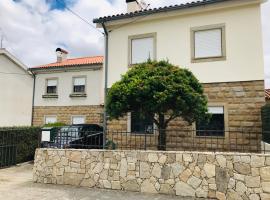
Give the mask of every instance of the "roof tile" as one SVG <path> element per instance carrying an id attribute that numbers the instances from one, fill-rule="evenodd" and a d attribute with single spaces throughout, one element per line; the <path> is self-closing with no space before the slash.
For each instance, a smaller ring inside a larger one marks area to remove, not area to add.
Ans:
<path id="1" fill-rule="evenodd" d="M 85 65 L 103 64 L 103 56 L 96 56 L 94 57 L 86 57 L 70 59 L 65 60 L 61 62 L 57 62 L 49 64 L 33 67 L 34 69 L 41 68 L 45 69 L 49 68 L 66 67 L 73 67 Z"/>
<path id="2" fill-rule="evenodd" d="M 153 8 L 145 9 L 137 11 L 127 13 L 123 13 L 107 16 L 97 18 L 92 21 L 95 23 L 101 23 L 110 21 L 115 20 L 123 19 L 127 18 L 140 16 L 143 15 L 148 15 L 156 13 L 165 12 L 172 10 L 177 10 L 190 8 L 194 7 L 203 6 L 211 4 L 219 3 L 227 1 L 233 1 L 231 0 L 199 0 L 197 1 L 193 1 L 186 3 L 179 4 L 162 7 L 157 8 Z"/>

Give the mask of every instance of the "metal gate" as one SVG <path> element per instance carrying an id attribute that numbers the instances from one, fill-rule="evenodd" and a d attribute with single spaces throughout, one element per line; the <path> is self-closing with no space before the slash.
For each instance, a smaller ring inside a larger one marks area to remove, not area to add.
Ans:
<path id="1" fill-rule="evenodd" d="M 7 130 L 0 130 L 0 168 L 8 167 L 9 166 L 16 165 L 16 161 L 17 149 L 18 134 L 16 132 L 12 132 Z"/>

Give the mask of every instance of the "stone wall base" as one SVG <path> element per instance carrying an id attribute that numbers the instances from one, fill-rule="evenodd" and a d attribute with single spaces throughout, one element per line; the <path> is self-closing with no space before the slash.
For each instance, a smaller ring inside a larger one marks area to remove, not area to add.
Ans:
<path id="1" fill-rule="evenodd" d="M 103 120 L 103 106 L 93 105 L 91 106 L 38 106 L 34 107 L 34 126 L 43 126 L 44 124 L 45 116 L 55 116 L 57 117 L 57 121 L 60 122 L 67 124 L 71 124 L 72 116 L 85 116 L 86 122 L 86 123 L 91 124 L 102 124 Z"/>
<path id="2" fill-rule="evenodd" d="M 189 152 L 125 151 L 82 150 L 76 150 L 36 149 L 34 169 L 33 170 L 35 182 L 49 184 L 63 184 L 86 187 L 91 187 L 119 190 L 133 191 L 145 193 L 164 194 L 188 197 L 206 198 L 224 200 L 270 200 L 270 155 L 229 153 L 213 153 Z"/>

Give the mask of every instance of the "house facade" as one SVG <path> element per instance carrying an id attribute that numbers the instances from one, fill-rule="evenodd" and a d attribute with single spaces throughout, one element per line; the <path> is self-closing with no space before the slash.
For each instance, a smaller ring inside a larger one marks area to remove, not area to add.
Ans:
<path id="1" fill-rule="evenodd" d="M 0 89 L 1 93 L 0 100 L 0 127 L 23 126 L 30 126 L 32 119 L 32 105 L 33 83 L 33 76 L 27 71 L 27 67 L 23 64 L 14 56 L 5 49 L 0 49 Z"/>
<path id="2" fill-rule="evenodd" d="M 30 70 L 35 76 L 34 110 L 34 125 L 40 126 L 51 123 L 60 122 L 66 124 L 74 124 L 93 123 L 98 124 L 102 123 L 102 109 L 103 109 L 101 97 L 102 70 L 103 60 L 103 56 L 77 58 L 73 59 L 67 59 L 68 52 L 59 48 L 56 50 L 57 56 L 57 62 L 32 68 Z"/>
<path id="3" fill-rule="evenodd" d="M 191 70 L 203 85 L 205 94 L 208 98 L 209 111 L 213 116 L 209 126 L 202 126 L 198 128 L 209 129 L 216 123 L 216 128 L 224 130 L 221 134 L 206 134 L 206 136 L 215 136 L 225 139 L 229 138 L 227 131 L 234 129 L 242 129 L 247 128 L 261 130 L 261 120 L 260 116 L 261 108 L 265 103 L 264 82 L 264 66 L 262 40 L 261 13 L 260 7 L 262 0 L 215 0 L 211 1 L 206 0 L 162 8 L 141 10 L 136 1 L 131 0 L 127 2 L 128 13 L 93 19 L 98 27 L 106 27 L 108 33 L 108 87 L 120 79 L 120 75 L 125 73 L 134 64 L 143 62 L 150 58 L 154 60 L 167 60 L 171 63 Z M 109 122 L 109 128 L 113 129 L 126 130 L 132 132 L 139 132 L 144 130 L 132 130 L 133 123 L 146 123 L 129 113 L 125 118 L 119 121 Z M 170 129 L 185 127 L 185 123 L 179 118 L 170 124 Z M 259 141 L 261 137 L 259 133 L 254 136 L 255 141 Z M 233 138 L 243 137 L 234 133 Z M 195 137 L 202 137 L 195 132 Z M 195 124 L 193 128 L 198 129 Z"/>

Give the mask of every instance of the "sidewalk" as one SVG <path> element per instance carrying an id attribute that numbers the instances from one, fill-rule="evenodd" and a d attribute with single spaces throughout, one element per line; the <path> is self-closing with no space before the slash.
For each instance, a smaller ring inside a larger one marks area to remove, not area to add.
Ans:
<path id="1" fill-rule="evenodd" d="M 7 200 L 151 200 L 193 200 L 189 198 L 182 198 L 173 196 L 159 195 L 152 195 L 130 192 L 117 191 L 96 189 L 82 188 L 73 187 L 69 186 L 49 185 L 40 184 L 32 183 L 32 164 L 27 163 L 19 166 L 0 170 L 0 199 Z"/>

